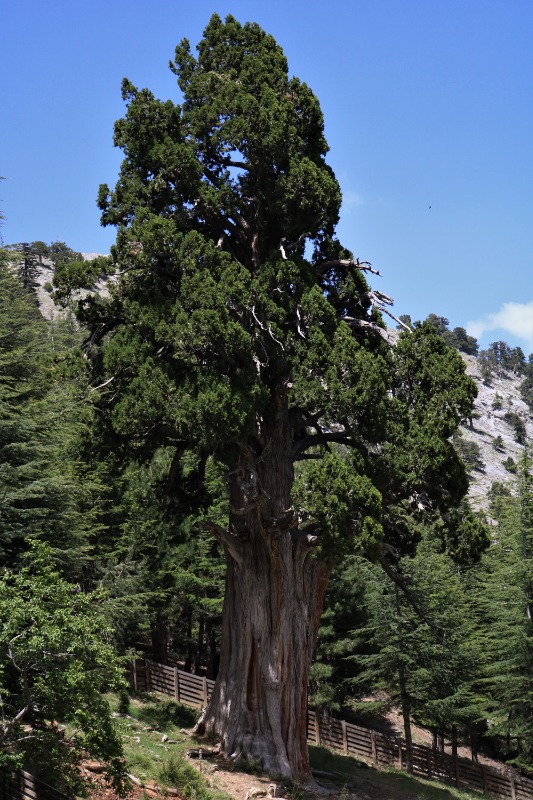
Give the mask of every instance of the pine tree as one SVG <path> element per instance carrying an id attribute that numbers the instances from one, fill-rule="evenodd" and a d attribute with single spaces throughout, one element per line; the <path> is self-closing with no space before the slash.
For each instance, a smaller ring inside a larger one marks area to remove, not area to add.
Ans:
<path id="1" fill-rule="evenodd" d="M 491 731 L 505 738 L 509 755 L 514 755 L 517 762 L 529 767 L 533 766 L 533 631 L 531 615 L 531 589 L 533 578 L 533 482 L 530 457 L 526 448 L 518 468 L 518 492 L 516 496 L 502 491 L 492 492 L 491 514 L 498 523 L 492 545 L 484 556 L 478 568 L 472 570 L 470 591 L 471 603 L 479 624 L 480 649 L 483 653 L 483 682 L 490 697 L 489 717 Z"/>
<path id="2" fill-rule="evenodd" d="M 531 412 L 533 412 L 533 354 L 530 354 L 527 364 L 523 368 L 524 379 L 520 386 L 521 397 L 528 406 Z"/>
<path id="3" fill-rule="evenodd" d="M 48 495 L 42 479 L 44 453 L 41 428 L 32 407 L 45 393 L 45 370 L 41 359 L 46 338 L 46 325 L 21 283 L 8 267 L 9 255 L 2 251 L 0 255 L 0 483 L 2 495 L 0 510 L 0 559 L 3 564 L 12 562 L 27 536 L 43 530 L 52 498 Z"/>
<path id="4" fill-rule="evenodd" d="M 130 463 L 125 470 L 110 471 L 110 482 L 120 483 L 120 490 L 112 500 L 118 518 L 109 524 L 99 547 L 99 582 L 109 593 L 109 612 L 113 620 L 117 643 L 122 650 L 132 646 L 148 633 L 151 637 L 151 653 L 157 661 L 183 664 L 194 671 L 206 670 L 209 677 L 215 677 L 218 665 L 221 609 L 223 591 L 224 567 L 219 545 L 200 524 L 204 514 L 223 523 L 227 510 L 227 502 L 215 465 L 206 464 L 206 492 L 201 494 L 193 462 L 189 460 L 189 469 L 177 490 L 179 497 L 168 495 L 168 474 L 172 454 L 162 449 L 156 453 L 149 465 Z"/>
<path id="5" fill-rule="evenodd" d="M 38 284 L 39 267 L 40 261 L 38 253 L 34 251 L 32 245 L 28 243 L 21 243 L 11 247 L 16 254 L 14 260 L 15 268 L 24 288 L 32 297 L 36 303 L 36 292 Z"/>
<path id="6" fill-rule="evenodd" d="M 361 672 L 361 668 L 355 657 L 358 641 L 364 641 L 363 647 L 368 645 L 367 640 L 360 635 L 360 631 L 368 626 L 368 613 L 366 597 L 370 573 L 366 560 L 359 555 L 348 556 L 333 571 L 329 582 L 318 636 L 317 651 L 310 672 L 310 703 L 312 707 L 328 712 L 334 712 L 350 706 L 357 693 L 353 687 Z M 366 684 L 364 690 L 373 691 L 373 684 Z"/>
<path id="7" fill-rule="evenodd" d="M 71 578 L 81 579 L 82 565 L 90 560 L 90 542 L 97 511 L 93 498 L 89 499 L 91 479 L 81 461 L 81 447 L 91 415 L 91 409 L 86 400 L 85 384 L 80 384 L 80 369 L 67 366 L 72 333 L 68 322 L 48 323 L 42 316 L 17 275 L 9 265 L 10 255 L 6 253 L 0 266 L 0 482 L 3 500 L 0 506 L 0 563 L 5 566 L 15 564 L 25 550 L 30 539 L 38 537 L 47 541 L 53 548 L 65 571 Z"/>
<path id="8" fill-rule="evenodd" d="M 420 533 L 421 540 L 415 556 L 402 558 L 396 568 L 402 579 L 402 586 L 392 583 L 374 568 L 368 565 L 365 600 L 368 617 L 368 625 L 353 633 L 353 651 L 351 659 L 361 670 L 353 681 L 355 699 L 371 692 L 383 692 L 385 698 L 372 704 L 362 703 L 357 707 L 376 710 L 397 705 L 402 713 L 407 751 L 407 769 L 412 770 L 412 721 L 433 730 L 435 742 L 449 735 L 456 750 L 459 731 L 467 733 L 484 719 L 487 707 L 486 700 L 477 687 L 479 676 L 477 665 L 479 655 L 474 645 L 467 595 L 458 567 L 446 553 L 441 552 L 440 537 L 428 527 Z"/>

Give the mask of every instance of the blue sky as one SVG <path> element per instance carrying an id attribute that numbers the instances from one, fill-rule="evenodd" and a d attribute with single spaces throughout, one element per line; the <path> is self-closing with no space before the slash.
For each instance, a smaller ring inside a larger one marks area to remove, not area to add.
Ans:
<path id="1" fill-rule="evenodd" d="M 323 108 L 330 151 L 328 159 L 341 183 L 344 200 L 338 232 L 344 244 L 383 273 L 372 285 L 395 298 L 395 314 L 410 313 L 415 320 L 434 312 L 477 335 L 482 345 L 499 338 L 533 352 L 533 3 L 529 0 L 331 0 L 326 3 L 313 0 L 242 0 L 181 2 L 125 0 L 20 0 L 4 4 L 0 37 L 1 98 L 0 155 L 0 206 L 7 217 L 2 230 L 4 242 L 59 239 L 84 252 L 108 252 L 115 231 L 101 228 L 95 198 L 100 182 L 114 183 L 121 155 L 112 145 L 113 122 L 124 113 L 119 84 L 124 76 L 160 97 L 179 101 L 176 83 L 166 64 L 183 36 L 196 45 L 212 12 L 257 22 L 277 39 L 288 57 L 290 71 L 312 86 Z"/>

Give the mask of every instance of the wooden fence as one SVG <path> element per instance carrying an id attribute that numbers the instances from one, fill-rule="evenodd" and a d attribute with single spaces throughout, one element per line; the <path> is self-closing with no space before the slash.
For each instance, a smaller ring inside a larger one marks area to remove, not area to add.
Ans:
<path id="1" fill-rule="evenodd" d="M 19 770 L 14 773 L 10 773 L 5 771 L 0 771 L 0 800 L 71 800 L 72 796 L 63 793 L 49 786 L 43 782 L 24 771 Z"/>
<path id="2" fill-rule="evenodd" d="M 172 696 L 176 701 L 193 707 L 200 708 L 204 707 L 209 701 L 214 684 L 212 680 L 183 671 L 175 667 L 166 666 L 149 660 L 136 660 L 133 665 L 132 680 L 133 686 L 136 691 L 156 691 Z"/>
<path id="3" fill-rule="evenodd" d="M 460 788 L 478 791 L 500 798 L 515 800 L 533 800 L 533 780 L 524 777 L 509 769 L 496 769 L 419 745 L 413 745 L 413 775 L 453 784 Z M 405 769 L 407 761 L 405 740 L 401 737 L 391 736 L 335 718 L 326 719 L 309 709 L 307 736 L 309 742 L 372 762 L 377 766 L 387 766 Z M 172 696 L 179 702 L 198 708 L 204 707 L 210 698 L 214 681 L 182 671 L 174 667 L 162 665 L 149 660 L 137 661 L 133 665 L 132 682 L 137 691 L 156 691 Z"/>

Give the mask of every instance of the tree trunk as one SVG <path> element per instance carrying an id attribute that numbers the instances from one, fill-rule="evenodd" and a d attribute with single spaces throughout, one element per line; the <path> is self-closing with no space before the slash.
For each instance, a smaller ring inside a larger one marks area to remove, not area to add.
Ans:
<path id="1" fill-rule="evenodd" d="M 471 730 L 470 738 L 471 756 L 472 763 L 477 764 L 478 762 L 478 734 L 476 730 Z"/>
<path id="2" fill-rule="evenodd" d="M 168 640 L 167 621 L 158 611 L 155 617 L 152 621 L 151 639 L 152 645 L 152 657 L 154 661 L 166 664 L 168 660 Z"/>
<path id="3" fill-rule="evenodd" d="M 197 640 L 197 644 L 194 665 L 194 674 L 200 674 L 204 658 L 204 637 L 205 615 L 202 611 L 200 614 Z"/>
<path id="4" fill-rule="evenodd" d="M 458 753 L 458 735 L 457 726 L 454 724 L 452 724 L 451 731 L 451 748 L 452 756 L 457 757 Z"/>
<path id="5" fill-rule="evenodd" d="M 261 449 L 258 457 L 247 448 L 230 474 L 230 533 L 220 539 L 225 544 L 228 562 L 223 612 L 220 668 L 210 703 L 198 723 L 197 733 L 220 738 L 225 756 L 258 764 L 268 773 L 306 782 L 311 781 L 306 737 L 309 663 L 314 649 L 330 566 L 312 555 L 312 547 L 307 536 L 298 533 L 289 512 L 293 479 L 292 435 L 286 407 L 279 401 L 270 422 L 261 421 L 260 434 Z"/>
<path id="6" fill-rule="evenodd" d="M 407 685 L 407 678 L 404 660 L 404 642 L 401 630 L 401 622 L 399 629 L 400 634 L 398 668 L 398 679 L 401 709 L 404 727 L 404 733 L 406 745 L 406 769 L 411 775 L 413 771 L 413 746 L 410 716 L 411 706 L 411 700 Z M 401 621 L 401 608 L 400 601 L 399 588 L 396 584 L 395 589 L 396 610 L 398 622 Z"/>
<path id="7" fill-rule="evenodd" d="M 207 670 L 206 674 L 208 679 L 215 679 L 219 670 L 220 658 L 217 646 L 216 627 L 212 619 L 208 619 L 208 639 L 209 647 L 208 651 L 209 657 L 207 665 Z"/>
<path id="8" fill-rule="evenodd" d="M 191 606 L 187 607 L 185 619 L 186 619 L 186 657 L 184 667 L 185 671 L 192 671 L 193 656 L 192 639 L 192 611 Z"/>
<path id="9" fill-rule="evenodd" d="M 413 771 L 413 746 L 411 725 L 410 718 L 410 712 L 411 704 L 406 682 L 405 668 L 403 662 L 400 660 L 398 673 L 400 693 L 400 700 L 402 715 L 404 726 L 404 733 L 406 745 L 406 769 L 411 775 Z"/>

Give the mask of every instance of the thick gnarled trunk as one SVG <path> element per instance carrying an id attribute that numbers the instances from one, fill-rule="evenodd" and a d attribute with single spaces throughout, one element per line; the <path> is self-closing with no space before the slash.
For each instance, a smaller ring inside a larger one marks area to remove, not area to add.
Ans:
<path id="1" fill-rule="evenodd" d="M 226 756 L 258 763 L 268 773 L 305 781 L 310 777 L 306 737 L 308 668 L 313 651 L 329 572 L 328 565 L 314 556 L 308 538 L 290 525 L 290 494 L 293 480 L 292 435 L 286 410 L 280 403 L 269 427 L 262 425 L 261 433 L 264 444 L 259 458 L 244 457 L 234 472 L 231 493 L 232 514 L 230 528 L 236 542 L 228 547 L 228 567 L 223 614 L 222 650 L 220 668 L 210 703 L 200 721 L 197 731 L 220 739 Z"/>

